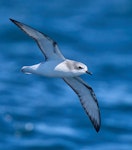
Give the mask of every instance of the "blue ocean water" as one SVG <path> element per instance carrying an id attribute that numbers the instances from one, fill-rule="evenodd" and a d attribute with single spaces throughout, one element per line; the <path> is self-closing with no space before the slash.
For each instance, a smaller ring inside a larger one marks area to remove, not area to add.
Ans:
<path id="1" fill-rule="evenodd" d="M 49 150 L 85 150 L 89 149 L 96 150 L 132 150 L 132 60 L 132 0 L 113 0 L 109 1 L 101 0 L 85 0 L 81 1 L 77 0 L 57 0 L 47 1 L 37 0 L 38 1 L 25 0 L 21 1 L 13 0 L 6 1 L 2 0 L 0 2 L 0 77 L 0 150 L 40 150 L 44 149 Z M 75 93 L 60 79 L 49 78 L 32 75 L 25 75 L 20 72 L 21 67 L 25 65 L 31 65 L 43 61 L 44 59 L 40 51 L 32 39 L 27 36 L 9 21 L 9 17 L 27 24 L 45 33 L 57 41 L 62 52 L 67 58 L 74 59 L 82 62 L 88 65 L 90 71 L 93 72 L 93 76 L 82 75 L 83 79 L 92 86 L 97 96 L 101 112 L 101 117 L 102 123 L 100 132 L 96 133 L 89 119 L 85 113 Z"/>

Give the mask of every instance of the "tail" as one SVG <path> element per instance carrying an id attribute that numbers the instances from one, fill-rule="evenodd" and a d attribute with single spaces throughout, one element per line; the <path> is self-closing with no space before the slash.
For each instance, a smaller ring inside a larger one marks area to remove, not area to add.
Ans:
<path id="1" fill-rule="evenodd" d="M 23 72 L 25 74 L 32 74 L 31 71 L 30 67 L 28 66 L 24 66 L 21 68 L 21 72 Z"/>

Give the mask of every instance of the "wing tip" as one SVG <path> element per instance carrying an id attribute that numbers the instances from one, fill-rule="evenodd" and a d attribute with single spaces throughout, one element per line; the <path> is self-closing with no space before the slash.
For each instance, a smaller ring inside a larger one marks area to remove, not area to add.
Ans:
<path id="1" fill-rule="evenodd" d="M 92 120 L 91 118 L 91 121 L 97 133 L 98 132 L 100 131 L 101 123 L 100 116 L 99 118 L 99 122 L 95 121 L 97 120 Z"/>
<path id="2" fill-rule="evenodd" d="M 98 125 L 94 126 L 95 129 L 97 133 L 100 131 L 100 125 Z"/>
<path id="3" fill-rule="evenodd" d="M 9 18 L 9 20 L 19 27 L 21 28 L 23 24 L 18 21 L 15 20 L 11 18 Z"/>
<path id="4" fill-rule="evenodd" d="M 17 22 L 17 21 L 11 18 L 9 18 L 9 20 L 16 24 Z"/>

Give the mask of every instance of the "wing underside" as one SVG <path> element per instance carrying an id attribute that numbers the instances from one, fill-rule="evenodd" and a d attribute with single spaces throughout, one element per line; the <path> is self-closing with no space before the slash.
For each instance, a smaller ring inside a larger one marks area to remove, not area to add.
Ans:
<path id="1" fill-rule="evenodd" d="M 63 55 L 61 53 L 56 42 L 51 39 L 51 38 L 44 34 L 40 32 L 29 26 L 19 22 L 12 19 L 9 19 L 15 24 L 23 31 L 28 35 L 34 39 L 38 45 L 44 55 L 47 61 L 48 58 L 48 60 L 53 59 L 60 59 L 64 60 L 65 59 Z"/>
<path id="2" fill-rule="evenodd" d="M 75 78 L 63 78 L 66 83 L 71 87 L 78 96 L 83 107 L 85 111 L 89 117 L 93 125 L 97 132 L 99 131 L 101 122 L 100 119 L 100 113 L 98 103 L 95 95 L 94 92 L 91 87 L 86 84 L 82 79 L 78 77 L 73 77 Z"/>

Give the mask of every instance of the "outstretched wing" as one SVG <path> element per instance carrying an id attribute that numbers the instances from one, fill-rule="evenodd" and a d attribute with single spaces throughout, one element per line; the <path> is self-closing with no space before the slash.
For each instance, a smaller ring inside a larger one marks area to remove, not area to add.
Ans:
<path id="1" fill-rule="evenodd" d="M 73 89 L 78 96 L 82 105 L 84 109 L 88 115 L 93 125 L 97 132 L 99 131 L 101 122 L 100 115 L 100 113 L 98 103 L 95 95 L 94 92 L 91 87 L 86 84 L 80 77 L 76 77 L 72 78 L 63 78 L 66 83 Z"/>
<path id="2" fill-rule="evenodd" d="M 22 30 L 36 41 L 39 47 L 44 55 L 46 59 L 46 60 L 59 59 L 60 59 L 64 60 L 65 58 L 64 57 L 59 50 L 59 49 L 56 42 L 54 41 L 46 35 L 36 30 L 29 26 L 19 22 L 12 19 L 9 19 L 15 24 Z"/>

